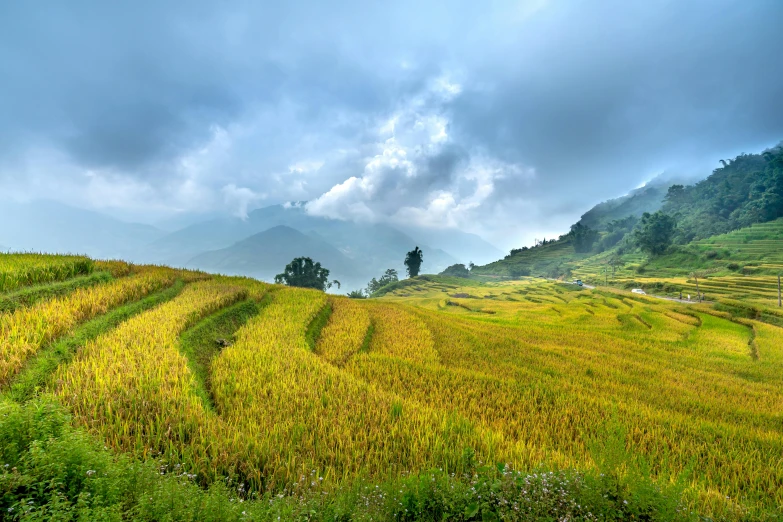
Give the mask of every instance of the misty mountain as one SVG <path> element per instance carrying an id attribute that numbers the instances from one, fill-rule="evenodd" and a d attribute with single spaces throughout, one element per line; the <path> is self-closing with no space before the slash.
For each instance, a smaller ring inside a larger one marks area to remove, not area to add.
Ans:
<path id="1" fill-rule="evenodd" d="M 124 222 L 97 212 L 77 208 L 52 201 L 38 200 L 25 203 L 5 201 L 0 202 L 0 241 L 6 248 L 18 251 L 39 251 L 63 253 L 79 253 L 98 258 L 118 258 L 133 259 L 138 251 L 146 245 L 164 235 L 163 231 L 148 225 Z"/>
<path id="2" fill-rule="evenodd" d="M 402 272 L 405 252 L 419 245 L 425 252 L 424 263 L 421 269 L 425 272 L 436 273 L 457 262 L 453 255 L 441 248 L 434 247 L 426 241 L 411 236 L 385 224 L 363 224 L 310 216 L 299 206 L 274 205 L 251 211 L 246 219 L 232 218 L 215 219 L 192 225 L 156 240 L 141 254 L 145 261 L 183 266 L 204 252 L 223 249 L 251 236 L 278 226 L 285 226 L 332 245 L 364 272 L 371 276 L 378 275 L 388 268 L 394 268 Z M 322 260 L 314 258 L 329 268 Z M 455 237 L 461 237 L 461 231 Z M 474 240 L 474 244 L 481 244 Z"/>
<path id="3" fill-rule="evenodd" d="M 595 242 L 590 252 L 575 253 L 572 234 L 563 234 L 559 240 L 531 248 L 515 249 L 503 259 L 476 268 L 475 274 L 511 275 L 529 273 L 558 277 L 566 271 L 564 263 L 612 249 L 619 254 L 638 252 L 638 247 L 632 239 L 635 225 L 633 220 L 626 225 L 613 224 L 613 230 L 605 229 L 608 222 L 659 210 L 675 219 L 677 225 L 672 237 L 675 249 L 691 242 L 783 217 L 783 143 L 758 154 L 742 154 L 733 159 L 721 161 L 722 167 L 716 169 L 707 177 L 691 185 L 679 183 L 669 178 L 641 188 L 623 197 L 598 204 L 583 215 L 580 223 L 599 230 L 599 240 Z"/>
<path id="4" fill-rule="evenodd" d="M 729 232 L 737 229 L 783 217 L 783 145 L 778 145 L 759 154 L 742 154 L 733 159 L 720 160 L 723 166 L 714 170 L 710 176 L 696 184 L 679 187 L 668 198 L 662 209 L 677 220 L 676 242 L 682 244 L 695 240 Z"/>
<path id="5" fill-rule="evenodd" d="M 331 271 L 330 278 L 357 279 L 364 280 L 365 276 L 353 261 L 330 244 L 316 237 L 304 234 L 292 228 L 281 225 L 251 236 L 226 248 L 207 252 L 197 255 L 187 263 L 187 267 L 234 275 L 246 275 L 271 281 L 275 275 L 282 272 L 286 264 L 296 257 L 310 257 Z"/>
<path id="6" fill-rule="evenodd" d="M 645 212 L 655 212 L 662 207 L 668 186 L 652 185 L 647 185 L 635 190 L 624 196 L 599 203 L 582 215 L 579 224 L 598 230 L 604 230 L 606 225 L 613 220 L 625 218 L 630 215 L 638 217 Z"/>
<path id="7" fill-rule="evenodd" d="M 490 262 L 504 255 L 504 252 L 477 235 L 454 229 L 438 229 L 415 227 L 400 227 L 400 230 L 433 248 L 443 250 L 458 259 L 459 263 L 466 264 L 472 261 L 477 264 Z"/>

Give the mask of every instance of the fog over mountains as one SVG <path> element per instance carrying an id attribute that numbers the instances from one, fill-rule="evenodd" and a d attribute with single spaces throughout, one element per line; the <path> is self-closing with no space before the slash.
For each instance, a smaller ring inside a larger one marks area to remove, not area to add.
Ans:
<path id="1" fill-rule="evenodd" d="M 190 216 L 246 215 L 255 208 L 306 200 L 310 215 L 367 223 L 386 223 L 418 242 L 440 244 L 417 229 L 427 227 L 475 232 L 505 251 L 565 232 L 587 208 L 604 199 L 624 194 L 664 171 L 707 176 L 720 159 L 773 146 L 783 134 L 782 1 L 694 0 L 687 2 L 556 2 L 545 0 L 482 2 L 361 2 L 353 0 L 334 2 L 151 2 L 133 2 L 0 2 L 0 197 L 24 201 L 47 199 L 174 231 L 191 224 Z M 464 238 L 437 247 L 466 262 L 456 251 Z"/>
<path id="2" fill-rule="evenodd" d="M 503 256 L 501 251 L 478 236 L 457 230 L 408 227 L 398 229 L 388 224 L 351 222 L 312 216 L 306 213 L 302 204 L 275 205 L 252 210 L 246 218 L 224 217 L 196 223 L 172 232 L 167 232 L 154 226 L 125 222 L 96 212 L 80 209 L 51 201 L 34 201 L 26 203 L 5 203 L 0 206 L 0 244 L 11 250 L 83 253 L 97 258 L 122 258 L 138 262 L 166 264 L 229 274 L 240 274 L 270 280 L 295 257 L 308 256 L 321 263 L 347 288 L 359 288 L 388 268 L 394 268 L 402 273 L 405 253 L 417 245 L 425 251 L 423 272 L 436 273 L 455 263 L 486 263 Z"/>

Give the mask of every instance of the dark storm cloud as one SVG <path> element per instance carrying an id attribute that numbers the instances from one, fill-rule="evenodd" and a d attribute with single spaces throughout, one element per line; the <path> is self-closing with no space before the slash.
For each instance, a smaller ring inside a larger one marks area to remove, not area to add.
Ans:
<path id="1" fill-rule="evenodd" d="M 783 44 L 780 22 L 783 18 L 783 4 L 779 2 L 657 2 L 615 4 L 593 3 L 574 10 L 574 4 L 561 4 L 542 14 L 502 60 L 490 60 L 478 69 L 492 83 L 492 90 L 468 90 L 455 103 L 453 126 L 466 142 L 481 143 L 500 157 L 534 165 L 541 176 L 538 187 L 545 192 L 574 182 L 581 192 L 597 198 L 613 183 L 641 181 L 652 172 L 673 167 L 689 168 L 689 162 L 716 164 L 718 155 L 755 150 L 783 137 L 783 54 L 776 52 Z M 617 188 L 618 193 L 629 188 L 627 183 Z"/>
<path id="2" fill-rule="evenodd" d="M 435 2 L 193 2 L 2 2 L 0 10 L 0 180 L 13 178 L 15 190 L 34 196 L 57 181 L 74 192 L 91 183 L 85 204 L 93 204 L 113 189 L 112 201 L 136 194 L 129 208 L 141 208 L 153 197 L 158 207 L 202 208 L 235 193 L 243 202 L 274 203 L 288 198 L 314 200 L 325 194 L 330 216 L 350 202 L 358 216 L 390 214 L 407 205 L 404 215 L 434 223 L 461 215 L 477 230 L 512 242 L 522 231 L 498 228 L 511 220 L 532 229 L 564 229 L 594 202 L 623 193 L 660 172 L 708 174 L 719 158 L 771 145 L 783 138 L 783 31 L 783 2 L 714 0 L 638 2 L 615 1 Z M 378 131 L 390 118 L 398 118 L 393 133 Z"/>
<path id="3" fill-rule="evenodd" d="M 303 115 L 314 118 L 349 102 L 353 110 L 373 110 L 387 97 L 378 77 L 351 58 L 337 54 L 333 48 L 318 44 L 330 37 L 307 30 L 322 20 L 300 20 L 296 12 L 286 12 L 273 5 L 257 7 L 252 3 L 223 9 L 219 4 L 199 2 L 135 2 L 128 4 L 93 2 L 45 3 L 38 5 L 4 3 L 0 10 L 0 70 L 4 79 L 0 108 L 5 116 L 0 123 L 2 142 L 19 145 L 20 135 L 52 141 L 65 147 L 80 164 L 135 169 L 152 160 L 173 157 L 207 137 L 210 124 L 227 124 L 253 105 L 277 103 L 283 96 L 295 99 L 303 108 Z M 307 9 L 315 17 L 321 9 L 315 4 Z"/>

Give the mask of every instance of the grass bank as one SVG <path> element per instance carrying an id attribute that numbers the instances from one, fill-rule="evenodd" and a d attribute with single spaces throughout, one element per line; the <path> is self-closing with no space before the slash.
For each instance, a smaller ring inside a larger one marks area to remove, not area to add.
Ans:
<path id="1" fill-rule="evenodd" d="M 189 366 L 197 380 L 197 393 L 206 407 L 214 409 L 210 388 L 210 365 L 213 358 L 226 346 L 233 343 L 235 333 L 251 318 L 258 314 L 271 300 L 271 294 L 267 294 L 259 301 L 249 299 L 220 310 L 204 319 L 183 333 L 180 337 L 180 348 L 183 354 L 187 357 Z"/>

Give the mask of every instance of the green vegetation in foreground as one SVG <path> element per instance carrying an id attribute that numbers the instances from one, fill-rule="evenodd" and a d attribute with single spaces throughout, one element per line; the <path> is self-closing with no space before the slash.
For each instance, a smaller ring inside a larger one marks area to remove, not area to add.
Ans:
<path id="1" fill-rule="evenodd" d="M 69 294 L 77 289 L 91 286 L 107 282 L 113 278 L 109 272 L 102 271 L 83 276 L 75 277 L 64 281 L 23 288 L 23 289 L 0 296 L 0 313 L 4 313 L 12 312 L 19 308 L 31 306 L 41 301 Z"/>
<path id="2" fill-rule="evenodd" d="M 124 305 L 81 325 L 70 334 L 52 343 L 38 351 L 12 381 L 5 395 L 16 401 L 25 401 L 30 399 L 36 392 L 44 387 L 49 376 L 60 364 L 69 362 L 81 346 L 122 323 L 131 317 L 171 299 L 178 295 L 184 287 L 184 283 L 179 279 L 174 285 L 137 301 Z"/>
<path id="3" fill-rule="evenodd" d="M 317 342 L 321 332 L 328 322 L 333 310 L 331 303 L 327 302 L 310 323 L 307 328 L 305 335 L 307 343 L 311 351 L 314 351 Z"/>
<path id="4" fill-rule="evenodd" d="M 196 392 L 206 407 L 214 410 L 209 379 L 211 360 L 222 350 L 221 342 L 233 343 L 235 334 L 247 321 L 259 313 L 265 306 L 271 302 L 272 295 L 268 293 L 259 301 L 249 299 L 220 310 L 204 319 L 184 332 L 180 338 L 180 347 L 197 382 Z"/>
<path id="5" fill-rule="evenodd" d="M 653 482 L 643 468 L 637 466 L 624 449 L 625 434 L 614 425 L 591 445 L 597 469 L 585 472 L 536 470 L 532 473 L 513 472 L 502 466 L 482 466 L 468 449 L 462 455 L 469 473 L 459 478 L 434 469 L 380 484 L 364 482 L 324 494 L 316 477 L 309 477 L 303 489 L 247 498 L 218 481 L 206 490 L 199 488 L 185 471 L 168 471 L 153 459 L 141 462 L 127 455 L 114 453 L 71 424 L 69 417 L 58 404 L 41 397 L 22 405 L 0 400 L 0 512 L 6 520 L 125 520 L 148 521 L 171 520 L 185 521 L 298 520 L 325 521 L 367 520 L 521 520 L 540 521 L 563 520 L 646 520 L 651 521 L 702 520 L 689 510 L 684 480 Z"/>

